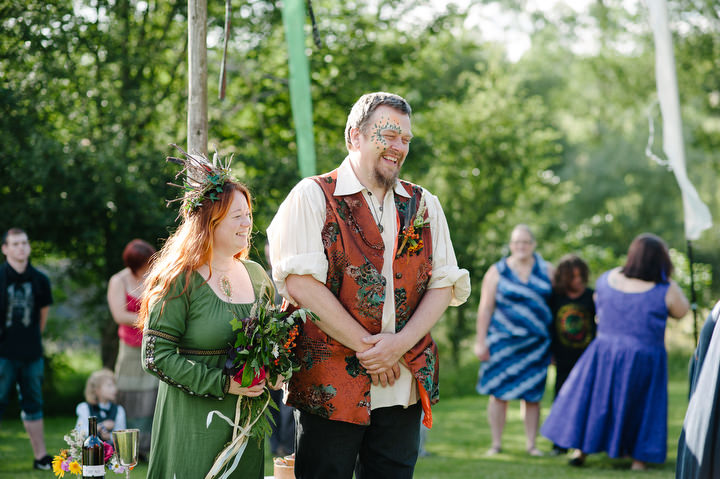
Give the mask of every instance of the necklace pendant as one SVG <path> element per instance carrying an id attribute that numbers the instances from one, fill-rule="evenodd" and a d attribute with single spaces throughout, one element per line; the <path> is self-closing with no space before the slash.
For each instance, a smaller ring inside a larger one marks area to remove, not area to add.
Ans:
<path id="1" fill-rule="evenodd" d="M 232 285 L 229 279 L 226 275 L 224 275 L 220 277 L 219 285 L 223 293 L 227 296 L 228 300 L 231 299 L 232 295 Z"/>
<path id="2" fill-rule="evenodd" d="M 382 225 L 378 223 L 377 225 L 379 229 L 380 233 L 383 233 L 384 229 Z"/>

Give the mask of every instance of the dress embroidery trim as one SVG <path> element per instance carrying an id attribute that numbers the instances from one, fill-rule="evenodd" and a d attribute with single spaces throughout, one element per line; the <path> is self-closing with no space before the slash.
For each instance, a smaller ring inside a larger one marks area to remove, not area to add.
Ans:
<path id="1" fill-rule="evenodd" d="M 155 330 L 145 330 L 147 337 L 145 340 L 145 367 L 160 379 L 169 385 L 180 389 L 191 396 L 210 398 L 223 399 L 209 394 L 199 394 L 192 390 L 188 387 L 179 383 L 165 374 L 163 370 L 158 367 L 155 361 L 156 351 L 155 351 L 157 339 L 159 337 L 166 339 L 172 342 L 178 342 L 168 338 L 175 338 L 174 336 Z M 225 387 L 229 386 L 226 380 L 226 386 L 223 388 L 226 393 Z M 147 334 L 151 331 L 156 334 Z"/>
<path id="2" fill-rule="evenodd" d="M 151 336 L 157 336 L 177 344 L 180 342 L 180 338 L 169 334 L 162 331 L 151 329 L 146 329 L 143 334 Z"/>
<path id="3" fill-rule="evenodd" d="M 228 348 L 222 349 L 206 350 L 192 349 L 178 348 L 178 352 L 181 354 L 195 355 L 200 356 L 205 356 L 226 355 L 229 350 Z"/>

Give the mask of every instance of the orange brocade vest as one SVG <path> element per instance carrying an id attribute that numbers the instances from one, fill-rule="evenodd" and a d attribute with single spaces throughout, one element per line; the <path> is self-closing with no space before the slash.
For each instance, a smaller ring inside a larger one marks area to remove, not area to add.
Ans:
<path id="1" fill-rule="evenodd" d="M 337 169 L 329 173 L 313 178 L 323 190 L 326 201 L 326 217 L 321 237 L 329 264 L 326 285 L 351 315 L 373 335 L 381 332 L 386 280 L 382 275 L 384 244 L 373 217 L 361 192 L 346 196 L 333 196 L 337 178 Z M 301 369 L 292 375 L 288 403 L 299 409 L 329 419 L 364 425 L 370 424 L 370 391 L 371 381 L 353 351 L 331 338 L 308 319 L 298 338 L 296 352 Z M 419 251 L 410 252 L 405 248 L 400 256 L 394 258 L 393 267 L 396 333 L 402 329 L 414 312 L 425 292 L 432 272 L 432 243 L 430 227 L 425 227 L 420 234 L 424 245 Z M 428 334 L 402 357 L 417 381 L 422 404 L 427 418 L 431 418 L 429 405 L 438 402 L 438 349 L 432 337 Z M 412 198 L 394 195 L 399 225 L 403 225 L 408 217 L 415 218 L 423 189 L 411 183 L 400 181 Z"/>

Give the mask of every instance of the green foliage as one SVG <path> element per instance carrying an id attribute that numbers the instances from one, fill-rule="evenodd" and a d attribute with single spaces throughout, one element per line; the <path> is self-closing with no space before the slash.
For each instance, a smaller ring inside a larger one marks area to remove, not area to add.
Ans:
<path id="1" fill-rule="evenodd" d="M 7 180 L 0 192 L 0 207 L 4 212 L 3 229 L 17 224 L 28 230 L 30 237 L 52 245 L 52 252 L 72 260 L 66 272 L 96 289 L 88 295 L 94 305 L 103 304 L 106 278 L 122 267 L 121 253 L 127 241 L 140 236 L 154 243 L 165 236 L 174 216 L 163 203 L 174 194 L 165 184 L 171 170 L 163 165 L 167 142 L 176 140 L 182 124 L 175 113 L 183 110 L 181 75 L 177 75 L 185 59 L 181 3 L 120 1 L 113 4 L 102 2 L 50 2 L 12 3 L 3 16 L 3 36 L 0 46 L 2 116 L 0 127 L 11 140 L 2 144 L 0 174 Z M 105 307 L 100 315 L 75 313 L 89 318 L 89 329 L 104 334 L 105 364 L 113 364 L 116 350 L 116 328 Z"/>
<path id="2" fill-rule="evenodd" d="M 459 265 L 470 270 L 474 293 L 467 305 L 447 312 L 447 334 L 456 356 L 464 338 L 472 334 L 481 278 L 489 266 L 505 253 L 509 230 L 518 222 L 529 223 L 538 238 L 539 250 L 550 262 L 571 251 L 579 252 L 597 274 L 618 264 L 631 239 L 640 232 L 653 231 L 678 250 L 684 249 L 682 200 L 672 173 L 646 159 L 647 109 L 655 99 L 654 50 L 644 8 L 629 11 L 621 0 L 594 3 L 583 16 L 566 7 L 529 13 L 533 46 L 517 63 L 509 63 L 499 45 L 481 41 L 481 32 L 469 26 L 472 15 L 456 7 L 419 11 L 433 2 L 384 0 L 372 4 L 318 0 L 313 5 L 322 44 L 319 48 L 307 35 L 318 171 L 334 169 L 346 154 L 343 133 L 348 109 L 362 93 L 375 90 L 394 91 L 406 97 L 413 107 L 413 144 L 402 175 L 437 194 L 447 216 Z M 0 127 L 4 140 L 0 145 L 0 208 L 4 213 L 3 229 L 14 223 L 29 230 L 37 262 L 52 269 L 54 258 L 68 258 L 61 272 L 72 279 L 57 290 L 67 302 L 79 296 L 86 309 L 73 308 L 50 322 L 58 335 L 66 318 L 83 325 L 90 342 L 102 332 L 104 364 L 113 364 L 115 327 L 108 315 L 104 297 L 107 278 L 121 267 L 120 251 L 131 238 L 141 237 L 159 246 L 172 228 L 177 212 L 164 204 L 178 193 L 165 185 L 177 171 L 163 162 L 171 142 L 182 144 L 186 134 L 186 1 L 16 1 L 0 5 Z M 228 52 L 226 100 L 217 100 L 224 15 L 223 2 L 209 2 L 208 62 L 210 150 L 215 144 L 222 155 L 235 154 L 233 170 L 254 192 L 255 246 L 250 256 L 261 261 L 264 232 L 280 203 L 298 179 L 295 139 L 287 84 L 287 55 L 279 3 L 262 0 L 235 5 Z M 719 21 L 717 6 L 706 0 L 670 1 L 672 25 L 678 25 L 675 49 L 685 132 L 688 174 L 713 212 L 719 210 L 720 134 Z M 695 243 L 695 260 L 717 265 L 720 253 L 714 246 L 717 226 Z M 501 1 L 502 7 L 526 13 L 525 2 Z M 652 149 L 661 155 L 662 138 L 658 132 Z M 595 32 L 596 50 L 584 35 Z M 655 111 L 656 133 L 662 129 Z M 472 8 L 486 8 L 481 0 Z M 711 269 L 717 280 L 720 268 Z"/>
<path id="3" fill-rule="evenodd" d="M 713 270 L 712 265 L 704 263 L 693 262 L 693 272 L 694 288 L 697 296 L 696 301 L 699 305 L 709 308 L 713 306 L 717 299 L 713 297 L 711 288 L 712 282 Z M 673 278 L 683 290 L 686 294 L 689 300 L 692 300 L 690 292 L 691 288 L 690 263 L 687 255 L 675 249 L 671 249 L 670 254 L 674 269 Z M 705 318 L 699 318 L 701 322 Z"/>

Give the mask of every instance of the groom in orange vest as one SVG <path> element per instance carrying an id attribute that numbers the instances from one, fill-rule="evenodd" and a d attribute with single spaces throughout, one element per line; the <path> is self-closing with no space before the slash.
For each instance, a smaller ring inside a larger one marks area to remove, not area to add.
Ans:
<path id="1" fill-rule="evenodd" d="M 412 140 L 409 103 L 400 96 L 383 92 L 364 94 L 352 108 L 346 123 L 345 138 L 348 155 L 339 167 L 329 173 L 302 180 L 287 196 L 267 231 L 275 281 L 280 293 L 293 305 L 310 309 L 319 319 L 305 324 L 296 346 L 301 369 L 290 379 L 288 403 L 297 408 L 295 477 L 299 479 L 318 478 L 360 479 L 411 478 L 417 458 L 421 412 L 425 413 L 424 423 L 430 427 L 432 420 L 430 406 L 438 401 L 438 350 L 429 332 L 448 306 L 462 304 L 470 294 L 469 273 L 457 265 L 444 213 L 437 198 L 422 187 L 397 179 Z"/>

